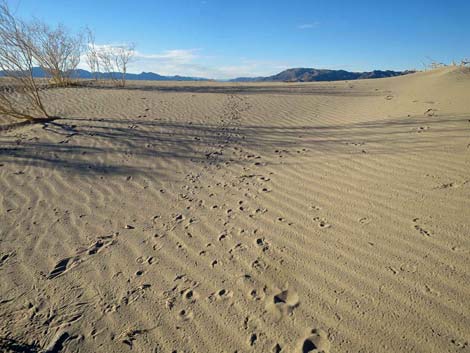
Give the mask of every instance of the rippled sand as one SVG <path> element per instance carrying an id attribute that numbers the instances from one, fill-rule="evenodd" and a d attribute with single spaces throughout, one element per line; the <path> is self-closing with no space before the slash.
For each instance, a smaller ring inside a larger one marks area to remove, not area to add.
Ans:
<path id="1" fill-rule="evenodd" d="M 307 352 L 315 350 L 329 352 L 470 352 L 470 70 L 451 68 L 388 79 L 326 83 L 284 84 L 172 83 L 131 83 L 128 89 L 78 88 L 48 90 L 46 100 L 54 113 L 65 117 L 47 126 L 11 126 L 0 133 L 0 351 L 105 352 Z"/>

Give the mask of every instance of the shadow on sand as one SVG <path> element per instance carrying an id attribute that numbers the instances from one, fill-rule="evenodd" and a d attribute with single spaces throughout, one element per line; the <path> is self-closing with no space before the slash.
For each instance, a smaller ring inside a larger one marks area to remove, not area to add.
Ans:
<path id="1" fill-rule="evenodd" d="M 247 163 L 245 159 L 235 157 L 228 152 L 210 153 L 224 146 L 236 145 L 246 150 L 262 151 L 266 155 L 277 149 L 303 149 L 328 154 L 347 154 L 362 153 L 372 145 L 371 153 L 380 154 L 399 154 L 439 148 L 433 141 L 427 130 L 420 130 L 423 126 L 432 125 L 432 133 L 440 132 L 450 138 L 462 138 L 462 124 L 468 125 L 469 116 L 441 116 L 432 118 L 426 117 L 416 117 L 337 125 L 320 125 L 287 127 L 277 126 L 261 126 L 241 125 L 227 126 L 178 122 L 165 122 L 157 120 L 72 118 L 59 120 L 43 128 L 52 134 L 59 136 L 59 142 L 44 142 L 34 137 L 28 140 L 0 135 L 0 163 L 14 163 L 21 166 L 40 166 L 44 168 L 63 169 L 82 174 L 130 174 L 157 175 L 169 172 L 156 168 L 163 159 L 170 165 L 177 160 L 189 160 L 195 163 L 208 162 L 214 164 L 229 163 Z M 351 145 L 364 147 L 353 149 Z"/>
<path id="2" fill-rule="evenodd" d="M 35 345 L 25 344 L 17 341 L 13 339 L 4 338 L 0 338 L 0 352 L 5 353 L 37 353 L 41 352 L 41 350 L 39 346 Z"/>
<path id="3" fill-rule="evenodd" d="M 344 83 L 324 85 L 314 85 L 307 83 L 287 82 L 259 83 L 245 84 L 247 83 L 232 83 L 228 84 L 220 83 L 199 83 L 198 85 L 181 83 L 177 84 L 165 82 L 159 83 L 158 81 L 145 84 L 137 81 L 133 81 L 128 83 L 125 87 L 118 87 L 108 84 L 90 82 L 76 87 L 78 88 L 124 90 L 133 90 L 153 92 L 194 93 L 240 94 L 265 94 L 310 95 L 359 96 L 358 97 L 385 95 L 383 91 L 368 89 L 361 89 L 344 86 Z"/>

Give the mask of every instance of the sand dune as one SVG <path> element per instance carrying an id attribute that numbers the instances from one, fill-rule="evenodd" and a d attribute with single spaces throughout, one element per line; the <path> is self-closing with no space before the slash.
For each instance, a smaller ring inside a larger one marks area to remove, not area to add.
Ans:
<path id="1" fill-rule="evenodd" d="M 128 89 L 78 88 L 50 90 L 45 98 L 56 114 L 67 117 L 47 126 L 10 126 L 0 131 L 0 351 L 15 352 L 171 352 L 470 352 L 470 71 L 462 68 L 448 68 L 395 78 L 346 82 L 293 84 L 161 83 L 133 83 Z"/>

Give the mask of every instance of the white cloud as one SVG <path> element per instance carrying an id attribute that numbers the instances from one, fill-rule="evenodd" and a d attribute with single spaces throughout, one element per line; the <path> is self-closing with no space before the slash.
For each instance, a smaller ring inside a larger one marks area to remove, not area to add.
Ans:
<path id="1" fill-rule="evenodd" d="M 318 22 L 314 22 L 312 23 L 307 23 L 298 25 L 297 28 L 302 30 L 315 28 L 319 26 L 320 23 Z"/>
<path id="2" fill-rule="evenodd" d="M 135 56 L 136 60 L 155 60 L 171 62 L 178 62 L 183 63 L 190 62 L 198 57 L 197 53 L 198 49 L 176 49 L 172 50 L 167 50 L 162 53 L 154 54 L 147 54 L 136 51 Z"/>
<path id="3" fill-rule="evenodd" d="M 202 55 L 202 49 L 172 49 L 157 53 L 149 53 L 141 52 L 137 50 L 133 59 L 130 63 L 128 72 L 136 73 L 145 72 L 153 72 L 162 75 L 172 76 L 174 75 L 209 78 L 214 79 L 228 79 L 238 77 L 250 77 L 271 75 L 280 71 L 290 66 L 285 63 L 251 60 L 243 58 L 239 58 L 239 64 L 230 65 L 224 64 L 225 58 Z M 80 68 L 89 70 L 84 57 L 80 64 Z M 106 48 L 112 46 L 111 44 L 97 45 L 98 48 Z M 232 57 L 229 61 L 233 61 Z"/>

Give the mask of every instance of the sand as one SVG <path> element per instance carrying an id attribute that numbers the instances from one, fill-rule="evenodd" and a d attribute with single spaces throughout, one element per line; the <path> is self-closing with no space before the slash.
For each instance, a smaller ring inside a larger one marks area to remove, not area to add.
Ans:
<path id="1" fill-rule="evenodd" d="M 47 106 L 64 118 L 46 126 L 11 125 L 3 118 L 0 142 L 0 352 L 364 352 L 470 352 L 470 70 L 461 68 L 447 68 L 395 78 L 346 82 L 286 84 L 172 83 L 131 83 L 127 89 L 79 88 L 49 90 L 46 94 Z"/>

